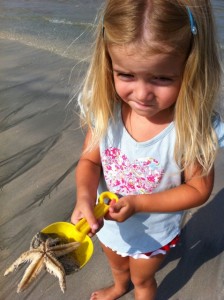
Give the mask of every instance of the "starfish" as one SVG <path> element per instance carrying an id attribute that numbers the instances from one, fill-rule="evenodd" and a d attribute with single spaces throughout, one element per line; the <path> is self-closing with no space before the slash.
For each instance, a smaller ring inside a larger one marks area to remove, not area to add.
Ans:
<path id="1" fill-rule="evenodd" d="M 16 269 L 23 263 L 27 262 L 31 262 L 29 266 L 26 270 L 21 281 L 18 286 L 17 293 L 18 293 L 26 289 L 34 280 L 39 274 L 44 267 L 49 273 L 55 275 L 59 280 L 59 284 L 62 291 L 64 294 L 66 287 L 66 282 L 65 278 L 66 274 L 65 266 L 63 266 L 63 256 L 65 259 L 67 255 L 72 252 L 79 247 L 80 243 L 76 242 L 64 243 L 66 242 L 55 234 L 46 234 L 39 232 L 33 238 L 31 242 L 29 250 L 21 254 L 19 258 L 5 271 L 4 276 L 5 276 L 12 272 Z M 75 267 L 75 271 L 79 270 L 79 265 L 73 256 L 73 267 Z M 70 262 L 70 269 L 71 267 L 71 260 Z"/>

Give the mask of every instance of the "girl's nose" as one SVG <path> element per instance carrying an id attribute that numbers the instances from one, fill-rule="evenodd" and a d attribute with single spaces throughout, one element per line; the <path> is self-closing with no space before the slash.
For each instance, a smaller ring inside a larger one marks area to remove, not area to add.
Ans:
<path id="1" fill-rule="evenodd" d="M 136 100 L 142 101 L 146 100 L 150 100 L 152 98 L 153 92 L 151 85 L 147 82 L 144 82 L 140 81 L 136 84 L 135 88 L 134 93 Z"/>

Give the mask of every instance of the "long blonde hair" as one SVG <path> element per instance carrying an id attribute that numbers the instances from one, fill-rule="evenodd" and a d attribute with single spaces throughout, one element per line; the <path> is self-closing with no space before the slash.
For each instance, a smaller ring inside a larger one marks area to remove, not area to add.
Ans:
<path id="1" fill-rule="evenodd" d="M 111 60 L 107 49 L 109 44 L 121 45 L 136 44 L 147 54 L 162 53 L 169 47 L 177 54 L 186 53 L 186 63 L 181 88 L 176 102 L 174 119 L 176 132 L 175 159 L 183 170 L 197 161 L 202 167 L 202 174 L 208 174 L 214 162 L 217 148 L 217 139 L 212 126 L 212 117 L 214 113 L 214 106 L 221 82 L 221 69 L 210 0 L 108 0 L 101 13 L 99 22 L 96 32 L 96 40 L 93 54 L 83 88 L 81 101 L 84 112 L 84 122 L 92 131 L 92 141 L 90 149 L 97 145 L 106 132 L 109 119 L 113 117 L 114 107 L 120 99 L 117 95 L 114 87 Z M 187 7 L 189 7 L 193 15 L 197 28 L 197 35 L 192 35 Z M 150 40 L 147 39 L 146 31 L 150 32 Z"/>

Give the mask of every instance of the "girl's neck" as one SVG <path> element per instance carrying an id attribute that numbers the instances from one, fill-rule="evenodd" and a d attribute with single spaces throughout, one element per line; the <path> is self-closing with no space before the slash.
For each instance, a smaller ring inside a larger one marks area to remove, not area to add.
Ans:
<path id="1" fill-rule="evenodd" d="M 170 108 L 170 113 L 167 113 L 167 118 L 164 119 L 160 121 L 158 119 L 149 119 L 145 117 L 143 117 L 135 113 L 129 106 L 124 103 L 122 105 L 122 111 L 121 109 L 123 123 L 126 129 L 133 139 L 138 142 L 144 142 L 149 140 L 155 137 L 156 136 L 166 128 L 173 120 L 173 109 L 171 110 Z"/>

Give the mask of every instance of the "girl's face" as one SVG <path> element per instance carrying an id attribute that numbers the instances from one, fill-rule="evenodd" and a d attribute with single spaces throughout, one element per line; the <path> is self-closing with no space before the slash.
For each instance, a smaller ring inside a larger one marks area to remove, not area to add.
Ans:
<path id="1" fill-rule="evenodd" d="M 113 73 L 116 92 L 120 97 L 137 115 L 148 118 L 150 120 L 156 122 L 167 122 L 173 114 L 173 107 L 177 99 L 179 92 L 184 68 L 185 56 L 176 56 L 169 54 L 161 54 L 151 55 L 147 57 L 142 55 L 141 52 L 133 51 L 133 47 L 127 46 L 123 47 L 115 46 L 109 46 L 109 52 L 112 62 Z"/>

